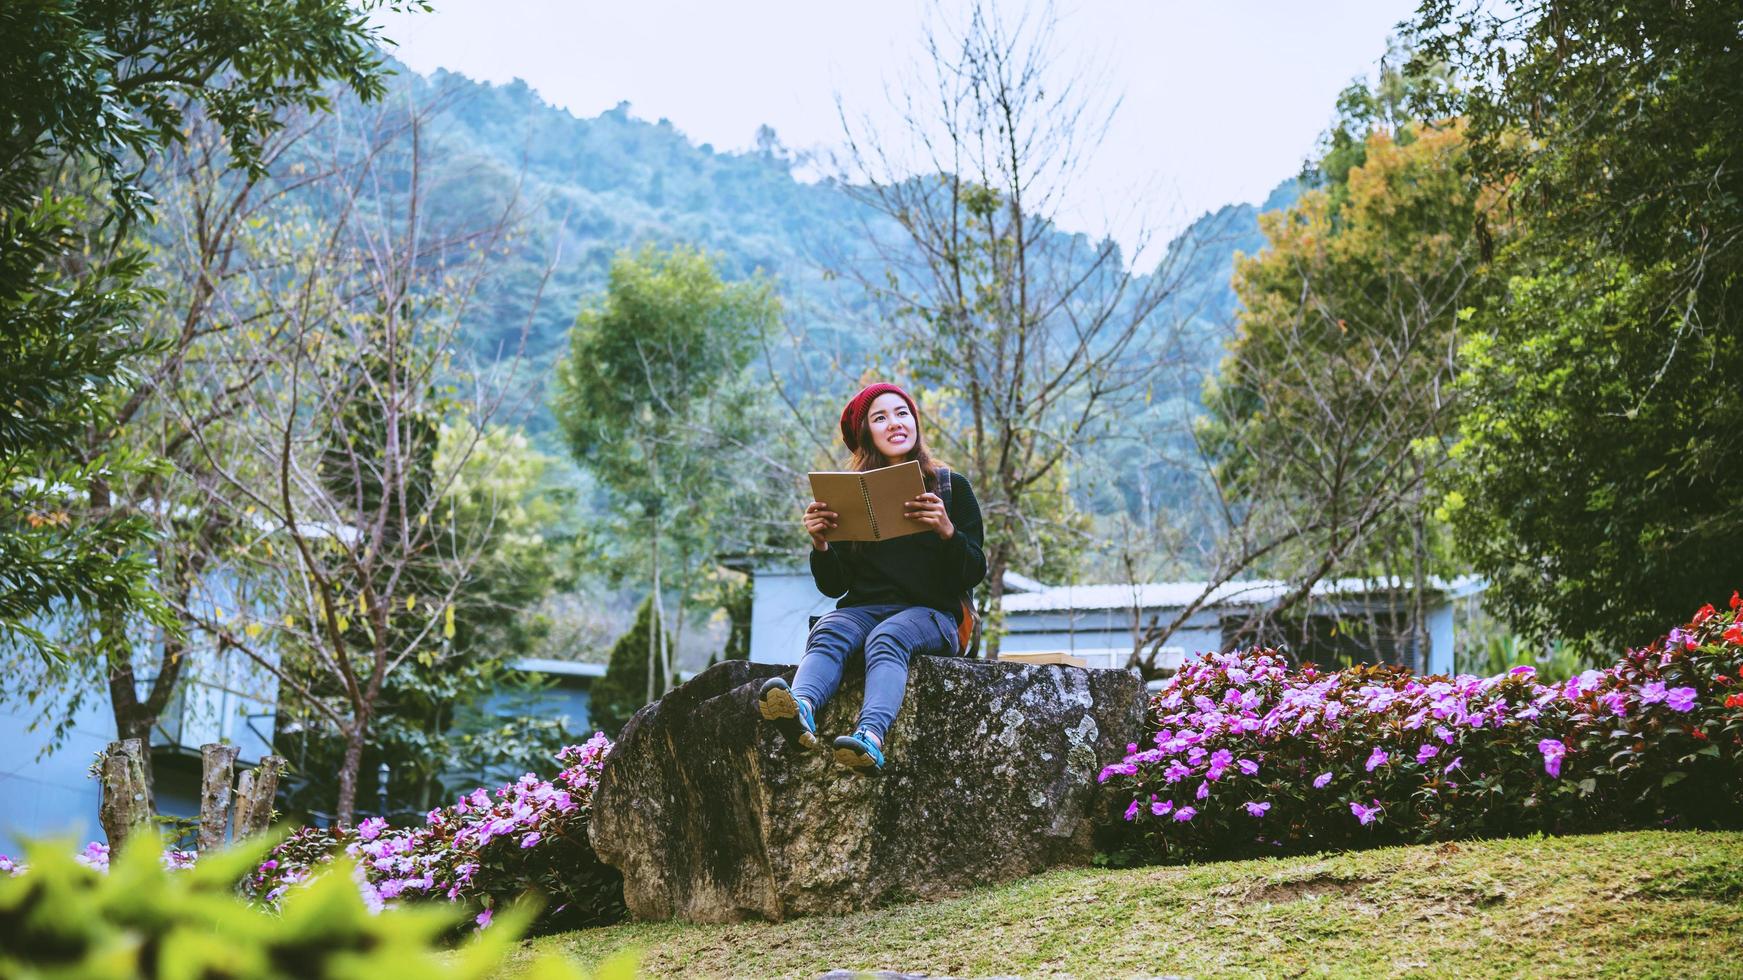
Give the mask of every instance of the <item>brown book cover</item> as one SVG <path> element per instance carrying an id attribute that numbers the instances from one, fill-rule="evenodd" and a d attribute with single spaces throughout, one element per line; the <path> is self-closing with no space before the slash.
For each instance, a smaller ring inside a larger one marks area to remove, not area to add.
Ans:
<path id="1" fill-rule="evenodd" d="M 1014 653 L 1000 652 L 999 660 L 1004 661 L 1043 665 L 1053 664 L 1080 667 L 1087 667 L 1087 663 L 1084 659 L 1065 652 L 1048 652 Z"/>
<path id="2" fill-rule="evenodd" d="M 905 517 L 904 503 L 926 492 L 919 462 L 910 461 L 893 466 L 862 472 L 810 472 L 809 477 L 814 499 L 822 502 L 838 515 L 837 526 L 825 535 L 827 541 L 874 541 L 891 539 L 929 530 L 928 526 Z"/>

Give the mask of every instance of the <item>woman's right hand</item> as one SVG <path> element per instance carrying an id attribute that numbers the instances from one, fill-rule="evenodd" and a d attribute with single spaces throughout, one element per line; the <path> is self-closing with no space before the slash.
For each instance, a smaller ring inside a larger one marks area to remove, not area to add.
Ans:
<path id="1" fill-rule="evenodd" d="M 803 526 L 811 538 L 813 548 L 818 551 L 828 551 L 828 543 L 824 536 L 826 532 L 837 526 L 838 515 L 828 509 L 826 504 L 820 501 L 813 501 L 807 506 L 802 519 Z"/>

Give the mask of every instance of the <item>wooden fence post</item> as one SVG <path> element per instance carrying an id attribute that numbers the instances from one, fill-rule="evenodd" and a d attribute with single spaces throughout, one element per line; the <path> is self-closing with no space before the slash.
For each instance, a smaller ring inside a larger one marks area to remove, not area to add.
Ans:
<path id="1" fill-rule="evenodd" d="M 243 772 L 239 778 L 231 839 L 238 841 L 265 831 L 270 826 L 279 774 L 285 760 L 277 755 L 269 755 L 262 758 L 256 768 Z"/>
<path id="2" fill-rule="evenodd" d="M 230 815 L 231 784 L 238 747 L 219 743 L 209 743 L 201 746 L 202 778 L 199 815 L 198 850 L 203 854 L 222 848 L 225 844 L 226 830 Z"/>
<path id="3" fill-rule="evenodd" d="M 112 854 L 118 852 L 133 829 L 150 821 L 153 815 L 151 798 L 145 775 L 144 754 L 146 750 L 142 739 L 130 738 L 110 743 L 100 756 L 96 767 L 101 787 L 99 818 Z"/>

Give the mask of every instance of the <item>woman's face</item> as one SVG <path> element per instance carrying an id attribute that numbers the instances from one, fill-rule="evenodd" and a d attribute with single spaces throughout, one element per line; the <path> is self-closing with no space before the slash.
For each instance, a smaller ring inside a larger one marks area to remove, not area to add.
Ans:
<path id="1" fill-rule="evenodd" d="M 890 462 L 900 461 L 915 448 L 918 440 L 917 421 L 902 396 L 887 391 L 873 401 L 867 415 L 868 425 L 874 448 Z"/>

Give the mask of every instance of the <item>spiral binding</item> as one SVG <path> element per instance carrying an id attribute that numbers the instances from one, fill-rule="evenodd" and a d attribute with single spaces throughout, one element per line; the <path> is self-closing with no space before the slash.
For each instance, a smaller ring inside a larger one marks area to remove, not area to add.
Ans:
<path id="1" fill-rule="evenodd" d="M 861 477 L 859 481 L 859 487 L 870 521 L 871 532 L 874 540 L 881 540 L 881 536 L 877 516 L 873 507 L 865 479 Z"/>

